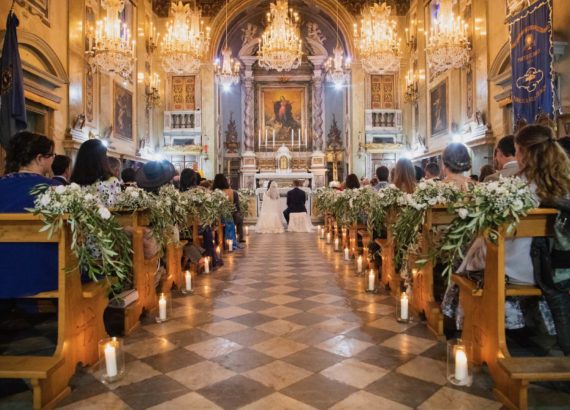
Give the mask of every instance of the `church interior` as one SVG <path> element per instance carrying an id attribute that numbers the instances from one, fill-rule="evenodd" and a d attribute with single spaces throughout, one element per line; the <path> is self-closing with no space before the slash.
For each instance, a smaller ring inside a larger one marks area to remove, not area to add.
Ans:
<path id="1" fill-rule="evenodd" d="M 31 216 L 0 205 L 0 259 L 11 259 L 10 246 L 34 241 L 59 247 L 53 271 L 57 289 L 24 296 L 0 292 L 0 408 L 211 409 L 405 409 L 570 408 L 570 320 L 554 318 L 556 331 L 527 332 L 525 327 L 511 331 L 505 317 L 509 299 L 531 298 L 541 314 L 554 296 L 537 281 L 528 287 L 510 281 L 508 255 L 513 238 L 556 237 L 565 211 L 516 200 L 503 215 L 459 225 L 484 209 L 466 204 L 476 196 L 488 200 L 495 188 L 482 193 L 472 186 L 450 193 L 437 185 L 426 185 L 428 169 L 451 172 L 446 155 L 449 146 L 466 146 L 469 165 L 456 172 L 463 178 L 484 182 L 483 170 L 500 171 L 508 161 L 496 162 L 506 136 L 514 140 L 510 162 L 517 163 L 525 128 L 549 129 L 548 142 L 567 149 L 570 136 L 570 6 L 566 0 L 4 0 L 0 1 L 0 97 L 0 193 L 9 196 L 1 181 L 11 173 L 11 140 L 18 130 L 46 136 L 53 148 L 36 161 L 66 155 L 75 165 L 85 144 L 98 141 L 122 171 L 144 172 L 153 164 L 167 164 L 178 189 L 189 168 L 197 175 L 196 185 L 223 189 L 233 208 L 238 196 L 239 219 L 210 193 L 160 190 L 144 196 L 124 185 L 137 201 L 97 202 L 93 212 L 85 210 L 99 191 L 81 188 L 83 200 L 70 190 L 45 191 L 82 204 L 79 208 L 48 208 L 46 193 L 39 193 Z M 271 181 L 277 181 L 282 209 L 290 206 L 287 194 L 298 180 L 313 233 L 259 234 L 255 230 Z M 456 277 L 460 263 L 441 251 L 442 243 L 463 257 L 470 243 L 461 236 L 462 249 L 441 232 L 460 226 L 487 241 L 485 282 Z M 410 163 L 418 181 L 408 190 L 377 170 L 395 171 L 402 160 Z M 526 186 L 496 178 L 513 197 L 532 184 L 541 200 L 548 196 L 534 180 L 541 171 L 528 171 Z M 463 328 L 440 307 L 455 285 Z M 110 312 L 125 271 L 128 278 L 122 307 Z M 8 283 L 19 258 L 7 265 L 0 261 L 0 283 Z M 569 198 L 567 176 L 548 185 L 560 196 Z M 568 275 L 563 290 L 556 285 L 558 301 L 570 310 Z M 384 182 L 398 185 L 393 200 L 377 188 Z M 95 259 L 90 244 L 99 233 L 102 255 Z M 433 200 L 419 205 L 423 190 L 436 192 Z M 83 279 L 87 271 L 93 281 L 108 287 L 90 288 Z M 153 255 L 147 248 L 151 235 L 161 249 Z M 556 172 L 567 172 L 568 153 Z M 24 126 L 19 125 L 14 109 L 22 111 Z M 570 272 L 567 263 L 553 268 Z M 124 227 L 129 237 L 114 233 Z M 220 174 L 228 184 L 216 185 Z M 406 234 L 413 245 L 402 246 Z M 107 233 L 104 222 L 115 224 Z"/>

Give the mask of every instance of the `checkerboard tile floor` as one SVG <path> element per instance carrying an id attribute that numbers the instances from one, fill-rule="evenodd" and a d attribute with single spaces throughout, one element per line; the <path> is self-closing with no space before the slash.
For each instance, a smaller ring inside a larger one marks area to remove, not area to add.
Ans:
<path id="1" fill-rule="evenodd" d="M 356 277 L 353 268 L 314 235 L 299 234 L 251 234 L 244 249 L 225 256 L 225 266 L 209 275 L 203 275 L 195 279 L 195 293 L 191 296 L 173 295 L 174 318 L 164 324 L 146 323 L 125 340 L 127 375 L 115 385 L 103 385 L 89 372 L 81 372 L 72 380 L 73 393 L 60 405 L 67 409 L 103 408 L 108 409 L 328 409 L 454 409 L 498 409 L 502 406 L 492 398 L 490 377 L 478 373 L 471 388 L 455 388 L 445 382 L 445 345 L 435 339 L 421 322 L 402 327 L 394 319 L 394 300 L 385 293 L 373 295 L 364 292 L 364 278 Z"/>

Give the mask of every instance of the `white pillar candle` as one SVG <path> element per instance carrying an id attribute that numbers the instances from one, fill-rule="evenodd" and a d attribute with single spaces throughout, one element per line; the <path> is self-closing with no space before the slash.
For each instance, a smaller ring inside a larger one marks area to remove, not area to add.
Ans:
<path id="1" fill-rule="evenodd" d="M 329 233 L 331 232 L 327 233 L 326 238 L 326 243 L 329 244 L 331 243 L 331 233 Z"/>
<path id="2" fill-rule="evenodd" d="M 347 261 L 350 259 L 349 250 L 350 249 L 346 248 L 344 250 L 344 260 Z"/>
<path id="3" fill-rule="evenodd" d="M 247 225 L 245 228 L 245 235 L 248 236 L 249 234 L 249 228 Z"/>
<path id="4" fill-rule="evenodd" d="M 167 302 L 164 293 L 161 293 L 159 300 L 159 319 L 163 321 L 166 320 L 167 316 L 166 305 Z"/>
<path id="5" fill-rule="evenodd" d="M 360 254 L 357 259 L 357 273 L 361 273 L 362 271 L 362 257 Z"/>
<path id="6" fill-rule="evenodd" d="M 334 243 L 334 250 L 337 251 L 339 250 L 339 238 L 337 238 L 339 237 L 335 238 Z"/>
<path id="7" fill-rule="evenodd" d="M 463 349 L 458 347 L 455 353 L 455 379 L 458 381 L 462 381 L 466 379 L 468 375 L 468 363 L 466 353 Z"/>
<path id="8" fill-rule="evenodd" d="M 220 246 L 217 246 L 216 249 L 216 253 L 219 258 L 221 255 L 221 251 Z"/>
<path id="9" fill-rule="evenodd" d="M 325 229 L 324 227 L 322 228 L 321 229 L 320 235 L 321 239 L 324 239 L 325 235 Z"/>
<path id="10" fill-rule="evenodd" d="M 375 287 L 375 279 L 374 270 L 372 269 L 371 268 L 368 277 L 368 289 L 369 291 L 373 291 Z"/>
<path id="11" fill-rule="evenodd" d="M 191 291 L 192 289 L 192 281 L 191 274 L 189 270 L 186 270 L 185 275 L 185 283 L 186 291 Z"/>
<path id="12" fill-rule="evenodd" d="M 228 241 L 227 239 L 228 251 L 231 252 L 233 251 L 233 240 L 229 239 Z"/>
<path id="13" fill-rule="evenodd" d="M 400 305 L 400 318 L 403 320 L 408 320 L 409 314 L 407 293 L 403 292 L 401 296 Z"/>
<path id="14" fill-rule="evenodd" d="M 210 272 L 209 261 L 209 257 L 205 257 L 204 260 L 204 273 L 208 273 Z"/>
<path id="15" fill-rule="evenodd" d="M 273 129 L 273 134 L 272 132 L 273 138 L 273 150 L 275 147 L 275 129 Z"/>
<path id="16" fill-rule="evenodd" d="M 110 377 L 115 377 L 118 372 L 117 368 L 116 351 L 115 347 L 111 341 L 105 345 L 104 350 L 106 368 L 107 376 Z"/>

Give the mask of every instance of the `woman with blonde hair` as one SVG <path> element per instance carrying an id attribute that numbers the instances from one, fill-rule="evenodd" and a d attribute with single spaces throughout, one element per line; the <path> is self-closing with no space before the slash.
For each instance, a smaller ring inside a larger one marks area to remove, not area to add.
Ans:
<path id="1" fill-rule="evenodd" d="M 416 187 L 416 173 L 415 168 L 410 160 L 406 158 L 400 158 L 397 162 L 395 167 L 394 176 L 392 181 L 395 186 L 402 191 L 410 194 L 413 193 Z"/>

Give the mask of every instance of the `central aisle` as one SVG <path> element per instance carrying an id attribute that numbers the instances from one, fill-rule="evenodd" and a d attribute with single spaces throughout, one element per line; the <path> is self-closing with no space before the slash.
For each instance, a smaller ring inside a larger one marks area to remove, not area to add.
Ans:
<path id="1" fill-rule="evenodd" d="M 75 408 L 127 408 L 140 409 L 155 406 L 165 409 L 232 409 L 242 407 L 261 410 L 326 408 L 355 409 L 457 408 L 459 402 L 465 408 L 501 408 L 491 397 L 489 378 L 481 376 L 471 389 L 453 389 L 446 385 L 444 344 L 437 342 L 423 324 L 400 325 L 394 319 L 394 302 L 388 295 L 368 295 L 362 291 L 363 279 L 354 276 L 352 268 L 313 234 L 288 234 L 251 234 L 245 249 L 225 256 L 225 266 L 212 274 L 195 278 L 195 294 L 191 296 L 176 296 L 173 302 L 174 319 L 166 323 L 145 325 L 125 340 L 128 363 L 126 377 L 110 388 L 99 383 L 89 374 L 76 377 L 74 393 L 63 403 Z"/>

